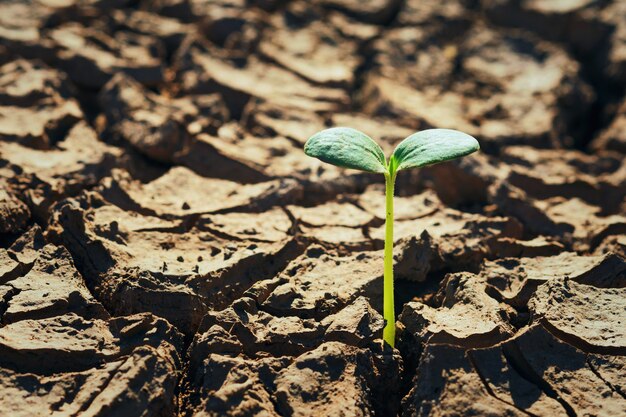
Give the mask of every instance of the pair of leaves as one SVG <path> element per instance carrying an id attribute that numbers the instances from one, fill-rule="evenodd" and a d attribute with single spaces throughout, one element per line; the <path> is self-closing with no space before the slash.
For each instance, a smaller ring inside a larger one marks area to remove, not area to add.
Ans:
<path id="1" fill-rule="evenodd" d="M 399 170 L 426 166 L 468 155 L 478 150 L 479 145 L 476 139 L 469 135 L 459 131 L 447 129 L 431 129 L 418 132 L 404 139 L 396 148 L 388 163 L 380 146 L 365 134 L 355 129 L 343 127 L 337 127 L 321 131 L 309 138 L 305 145 L 304 150 L 306 154 L 336 166 L 361 170 L 369 172 L 394 174 Z"/>

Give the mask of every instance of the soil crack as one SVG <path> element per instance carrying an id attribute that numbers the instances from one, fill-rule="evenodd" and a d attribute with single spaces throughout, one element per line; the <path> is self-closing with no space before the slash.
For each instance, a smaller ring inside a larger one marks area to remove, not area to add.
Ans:
<path id="1" fill-rule="evenodd" d="M 587 354 L 586 363 L 593 373 L 601 380 L 606 384 L 609 389 L 622 397 L 626 399 L 626 393 L 625 393 L 621 390 L 619 386 L 614 385 L 603 377 L 599 370 L 599 369 L 596 368 L 590 360 L 588 355 Z"/>
<path id="2" fill-rule="evenodd" d="M 522 408 L 511 402 L 506 401 L 500 398 L 491 388 L 488 382 L 485 377 L 481 372 L 479 367 L 477 366 L 476 359 L 473 355 L 471 351 L 466 351 L 467 357 L 472 367 L 479 377 L 489 395 L 501 402 L 510 406 L 514 407 L 520 411 L 532 417 L 541 417 L 533 413 L 527 411 Z"/>
<path id="3" fill-rule="evenodd" d="M 4 315 L 10 306 L 10 303 L 13 298 L 19 294 L 23 290 L 11 286 L 11 289 L 4 294 L 0 303 L 0 325 L 4 326 L 7 323 L 4 323 Z"/>
<path id="4" fill-rule="evenodd" d="M 513 344 L 507 344 L 502 346 L 502 352 L 507 361 L 514 370 L 522 377 L 531 383 L 537 386 L 549 397 L 557 401 L 562 406 L 569 417 L 576 417 L 577 415 L 572 406 L 564 400 L 548 382 L 544 380 L 541 376 L 536 374 L 518 347 Z"/>

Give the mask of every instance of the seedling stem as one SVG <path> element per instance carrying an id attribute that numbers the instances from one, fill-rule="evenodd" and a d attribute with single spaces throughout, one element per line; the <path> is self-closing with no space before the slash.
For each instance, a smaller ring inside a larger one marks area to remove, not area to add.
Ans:
<path id="1" fill-rule="evenodd" d="M 386 212 L 385 231 L 384 254 L 384 281 L 383 296 L 384 298 L 383 313 L 385 321 L 385 326 L 383 332 L 383 338 L 390 346 L 394 347 L 395 341 L 395 321 L 394 298 L 393 258 L 393 247 L 394 241 L 393 237 L 394 211 L 394 188 L 396 173 L 385 173 L 386 195 Z"/>

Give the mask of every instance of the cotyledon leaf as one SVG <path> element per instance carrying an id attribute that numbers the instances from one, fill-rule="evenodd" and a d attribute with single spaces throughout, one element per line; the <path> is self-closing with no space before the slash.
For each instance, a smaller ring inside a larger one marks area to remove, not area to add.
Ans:
<path id="1" fill-rule="evenodd" d="M 340 167 L 349 168 L 378 173 L 386 173 L 386 165 L 384 153 L 378 144 L 365 134 L 355 129 L 343 127 L 337 127 L 324 130 L 317 133 L 308 139 L 305 145 L 304 150 L 307 155 L 318 158 L 323 161 Z"/>
<path id="2" fill-rule="evenodd" d="M 448 129 L 428 129 L 411 135 L 402 141 L 396 148 L 392 156 L 393 164 L 397 170 L 426 166 L 446 161 L 464 156 L 472 153 L 480 149 L 479 143 L 474 137 L 459 131 Z"/>

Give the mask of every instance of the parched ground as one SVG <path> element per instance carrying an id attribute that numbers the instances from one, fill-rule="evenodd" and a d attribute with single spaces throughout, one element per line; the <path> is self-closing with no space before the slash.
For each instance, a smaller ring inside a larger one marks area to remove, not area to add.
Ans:
<path id="1" fill-rule="evenodd" d="M 626 409 L 626 3 L 622 1 L 458 0 L 10 0 L 0 3 L 0 416 L 59 416 L 624 416 Z M 399 175 L 396 201 L 396 292 L 398 339 L 395 351 L 381 343 L 382 261 L 384 198 L 382 178 L 334 167 L 305 156 L 301 147 L 313 132 L 336 125 L 352 126 L 379 140 L 388 153 L 398 141 L 417 130 L 432 127 L 458 128 L 479 138 L 483 151 L 460 161 Z"/>

